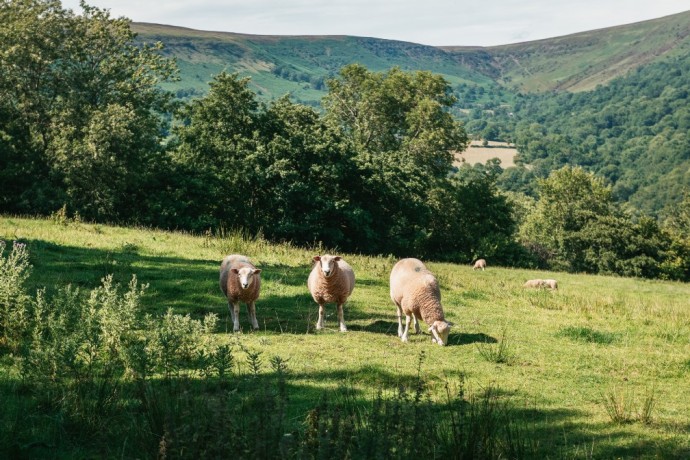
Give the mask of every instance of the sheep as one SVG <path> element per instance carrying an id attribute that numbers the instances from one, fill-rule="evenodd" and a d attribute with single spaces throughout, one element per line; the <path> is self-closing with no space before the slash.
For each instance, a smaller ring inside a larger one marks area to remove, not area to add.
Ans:
<path id="1" fill-rule="evenodd" d="M 524 283 L 523 287 L 532 288 L 539 288 L 543 287 L 543 280 L 541 279 L 531 279 L 533 280 L 529 280 Z"/>
<path id="2" fill-rule="evenodd" d="M 256 318 L 255 303 L 259 297 L 261 282 L 260 274 L 262 270 L 255 267 L 246 256 L 234 254 L 228 256 L 223 259 L 220 269 L 220 287 L 223 293 L 227 298 L 229 308 L 233 323 L 233 331 L 237 333 L 240 329 L 239 315 L 240 305 L 240 301 L 246 303 L 253 330 L 259 329 L 259 325 Z"/>
<path id="3" fill-rule="evenodd" d="M 558 289 L 558 285 L 557 280 L 553 279 L 547 279 L 543 280 L 544 287 L 547 287 L 553 290 L 557 290 Z"/>
<path id="4" fill-rule="evenodd" d="M 403 342 L 408 342 L 410 319 L 414 320 L 415 333 L 419 334 L 420 330 L 418 319 L 422 320 L 430 326 L 428 330 L 433 336 L 432 342 L 442 346 L 447 345 L 450 327 L 454 324 L 445 320 L 441 302 L 441 295 L 439 286 L 436 278 L 425 266 L 420 260 L 413 258 L 408 258 L 398 261 L 391 271 L 390 280 L 390 295 L 397 308 L 398 326 L 398 335 Z M 403 331 L 402 318 L 403 311 L 406 317 L 406 324 Z"/>
<path id="5" fill-rule="evenodd" d="M 353 291 L 355 284 L 355 275 L 352 267 L 339 256 L 327 255 L 318 255 L 313 257 L 314 265 L 308 278 L 307 284 L 313 299 L 319 306 L 319 316 L 316 325 L 317 330 L 323 329 L 324 325 L 324 305 L 328 303 L 336 303 L 338 316 L 339 328 L 342 333 L 348 331 L 344 322 L 343 306 Z"/>
<path id="6" fill-rule="evenodd" d="M 558 285 L 556 279 L 533 279 L 528 281 L 524 283 L 523 287 L 534 288 L 548 288 L 554 290 L 558 290 Z"/>
<path id="7" fill-rule="evenodd" d="M 484 259 L 479 259 L 474 263 L 473 270 L 480 269 L 483 271 L 485 270 L 486 264 L 486 260 Z"/>

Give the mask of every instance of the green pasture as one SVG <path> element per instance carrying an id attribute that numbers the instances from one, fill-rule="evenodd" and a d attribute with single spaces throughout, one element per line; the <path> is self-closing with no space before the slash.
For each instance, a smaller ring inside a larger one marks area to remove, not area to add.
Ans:
<path id="1" fill-rule="evenodd" d="M 388 295 L 388 276 L 396 258 L 341 254 L 356 270 L 356 287 L 344 311 L 348 333 L 338 332 L 334 305 L 327 308 L 326 329 L 318 334 L 314 329 L 318 309 L 305 286 L 312 256 L 327 251 L 317 246 L 305 249 L 229 232 L 216 232 L 203 235 L 124 228 L 62 220 L 1 217 L 0 240 L 26 242 L 31 258 L 30 294 L 43 287 L 49 292 L 68 284 L 87 290 L 97 287 L 107 274 L 124 287 L 134 274 L 148 288 L 143 298 L 143 313 L 162 316 L 168 309 L 200 319 L 212 312 L 220 317 L 211 340 L 236 345 L 288 360 L 292 393 L 290 419 L 297 426 L 322 395 L 347 384 L 355 398 L 369 399 L 381 388 L 414 382 L 420 362 L 432 399 L 443 399 L 447 387 L 455 388 L 462 382 L 476 393 L 491 387 L 499 389 L 501 399 L 510 403 L 514 418 L 524 422 L 536 456 L 555 458 L 688 458 L 690 448 L 690 284 L 493 267 L 489 259 L 487 271 L 473 271 L 470 264 L 427 263 L 440 281 L 446 318 L 455 323 L 447 347 L 432 345 L 430 334 L 412 335 L 406 345 L 398 339 L 395 309 Z M 247 254 L 262 270 L 262 292 L 256 308 L 261 330 L 250 333 L 245 305 L 241 311 L 243 334 L 232 334 L 227 306 L 218 286 L 218 268 L 223 256 L 233 253 Z M 557 278 L 559 291 L 527 290 L 521 285 L 530 278 Z M 17 378 L 11 367 L 11 357 L 0 360 L 0 376 L 4 388 Z M 238 355 L 237 365 L 248 365 Z"/>

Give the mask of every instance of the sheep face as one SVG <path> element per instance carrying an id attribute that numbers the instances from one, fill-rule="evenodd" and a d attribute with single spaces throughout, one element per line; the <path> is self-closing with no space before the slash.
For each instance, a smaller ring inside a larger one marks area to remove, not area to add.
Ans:
<path id="1" fill-rule="evenodd" d="M 323 255 L 325 256 L 315 256 L 312 261 L 319 263 L 321 270 L 323 274 L 326 278 L 330 277 L 335 271 L 336 262 L 342 259 L 338 256 Z"/>
<path id="2" fill-rule="evenodd" d="M 242 289 L 247 289 L 251 285 L 254 280 L 254 275 L 259 273 L 262 271 L 259 269 L 253 269 L 249 267 L 245 267 L 238 269 L 234 268 L 230 270 L 233 274 L 237 275 L 240 285 Z"/>
<path id="3" fill-rule="evenodd" d="M 429 329 L 433 336 L 432 341 L 434 343 L 436 343 L 441 346 L 445 346 L 448 342 L 448 338 L 450 330 L 451 325 L 453 324 L 445 321 L 435 321 Z"/>

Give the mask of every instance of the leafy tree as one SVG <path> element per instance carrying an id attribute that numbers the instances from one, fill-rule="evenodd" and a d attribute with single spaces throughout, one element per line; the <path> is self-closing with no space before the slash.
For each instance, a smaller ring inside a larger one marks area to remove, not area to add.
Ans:
<path id="1" fill-rule="evenodd" d="M 645 217 L 635 221 L 620 210 L 613 200 L 611 187 L 605 185 L 602 180 L 578 167 L 565 167 L 554 172 L 546 179 L 539 181 L 539 199 L 533 212 L 527 216 L 520 230 L 521 240 L 532 252 L 541 257 L 551 266 L 555 268 L 596 273 L 613 273 L 628 276 L 655 277 L 660 274 L 669 244 L 668 238 L 661 230 L 654 219 Z"/>
<path id="2" fill-rule="evenodd" d="M 664 265 L 664 271 L 665 275 L 673 279 L 678 279 L 686 281 L 690 281 L 690 193 L 686 193 L 682 202 L 671 210 L 670 214 L 664 223 L 664 228 L 668 234 L 671 241 L 669 250 L 669 254 Z"/>
<path id="3" fill-rule="evenodd" d="M 0 163 L 6 167 L 4 174 L 9 185 L 7 194 L 0 204 L 5 211 L 20 212 L 52 211 L 64 202 L 87 217 L 102 220 L 131 220 L 145 212 L 140 206 L 146 183 L 161 153 L 160 144 L 165 131 L 165 120 L 161 115 L 171 109 L 171 94 L 161 90 L 157 83 L 172 78 L 175 71 L 174 63 L 158 54 L 161 45 L 136 45 L 127 18 L 111 19 L 107 11 L 81 4 L 82 15 L 63 9 L 58 0 L 20 0 L 0 3 L 0 41 L 3 45 L 0 55 Z"/>
<path id="4" fill-rule="evenodd" d="M 432 209 L 429 225 L 429 234 L 425 246 L 426 253 L 431 257 L 457 261 L 467 261 L 486 256 L 496 263 L 519 265 L 524 263 L 524 252 L 515 241 L 516 222 L 509 199 L 497 190 L 496 181 L 501 171 L 498 160 L 491 160 L 485 165 L 463 165 L 447 182 L 431 191 L 428 198 Z"/>
<path id="5" fill-rule="evenodd" d="M 176 179 L 181 181 L 173 191 L 179 209 L 174 213 L 176 222 L 185 227 L 198 230 L 223 223 L 232 227 L 248 228 L 249 223 L 256 221 L 258 185 L 253 179 L 256 171 L 257 149 L 257 140 L 254 132 L 259 129 L 259 106 L 255 94 L 248 87 L 249 79 L 225 72 L 215 77 L 206 96 L 195 100 L 182 109 L 179 115 L 180 123 L 173 129 L 178 139 L 174 155 L 177 170 Z"/>
<path id="6" fill-rule="evenodd" d="M 352 250 L 369 251 L 376 250 L 368 244 L 371 233 L 371 218 L 352 197 L 352 192 L 360 187 L 360 179 L 349 144 L 343 139 L 342 133 L 325 122 L 318 112 L 306 106 L 291 103 L 288 98 L 284 97 L 270 105 L 262 115 L 260 135 L 261 141 L 257 148 L 256 187 L 260 192 L 258 207 L 261 211 L 260 221 L 267 236 L 280 240 L 291 240 L 302 244 L 320 241 L 330 247 L 346 247 Z"/>
<path id="7" fill-rule="evenodd" d="M 187 225 L 198 230 L 223 225 L 255 232 L 262 231 L 268 238 L 306 243 L 321 241 L 331 246 L 345 246 L 352 249 L 373 250 L 366 244 L 370 219 L 351 197 L 351 190 L 358 187 L 359 175 L 351 153 L 339 130 L 326 123 L 315 109 L 290 102 L 286 96 L 266 107 L 258 104 L 256 96 L 249 88 L 249 80 L 234 74 L 221 73 L 211 83 L 208 95 L 189 104 L 181 113 L 181 122 L 175 129 L 178 139 L 175 157 L 179 178 L 180 208 L 178 214 Z"/>
<path id="8" fill-rule="evenodd" d="M 451 166 L 451 150 L 463 150 L 468 140 L 464 131 L 448 112 L 455 99 L 448 84 L 442 77 L 426 72 L 405 73 L 396 68 L 384 73 L 372 73 L 359 64 L 343 67 L 338 77 L 328 81 L 329 93 L 324 99 L 327 120 L 341 128 L 355 151 L 355 157 L 363 182 L 355 197 L 369 215 L 377 217 L 373 227 L 374 245 L 384 252 L 404 252 L 421 245 L 427 236 L 430 208 L 428 204 L 429 193 L 445 180 Z"/>

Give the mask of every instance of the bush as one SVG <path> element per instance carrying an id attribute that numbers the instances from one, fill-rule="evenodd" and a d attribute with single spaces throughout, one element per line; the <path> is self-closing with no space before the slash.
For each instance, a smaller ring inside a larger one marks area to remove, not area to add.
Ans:
<path id="1" fill-rule="evenodd" d="M 7 349 L 12 352 L 16 352 L 22 338 L 22 334 L 26 329 L 30 308 L 30 299 L 25 290 L 25 283 L 30 273 L 29 255 L 25 244 L 14 241 L 9 254 L 5 258 L 6 243 L 0 240 L 0 350 Z"/>

